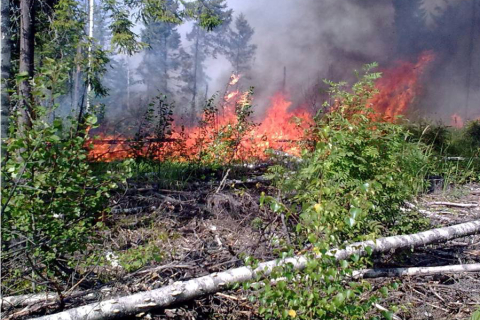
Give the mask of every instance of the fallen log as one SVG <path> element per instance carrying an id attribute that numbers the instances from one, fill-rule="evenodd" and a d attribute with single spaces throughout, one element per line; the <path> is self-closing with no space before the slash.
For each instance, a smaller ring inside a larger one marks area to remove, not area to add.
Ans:
<path id="1" fill-rule="evenodd" d="M 222 290 L 233 284 L 250 281 L 258 276 L 267 276 L 279 265 L 291 264 L 295 270 L 301 270 L 306 267 L 308 259 L 305 255 L 260 263 L 256 269 L 245 266 L 181 282 L 176 282 L 158 289 L 90 304 L 58 313 L 38 318 L 42 320 L 61 320 L 65 319 L 74 320 L 97 320 L 131 316 L 151 310 L 169 306 L 175 303 L 179 303 Z M 416 234 L 388 237 L 351 244 L 342 249 L 331 249 L 327 254 L 333 256 L 338 260 L 344 260 L 354 254 L 366 255 L 368 246 L 373 253 L 382 253 L 398 249 L 422 246 L 434 243 L 442 242 L 461 237 L 472 235 L 480 232 L 480 219 L 467 223 L 421 232 Z"/>
<path id="2" fill-rule="evenodd" d="M 479 204 L 471 203 L 461 203 L 443 202 L 431 202 L 427 204 L 430 205 L 435 205 L 451 207 L 468 208 L 474 208 L 479 207 Z"/>
<path id="3" fill-rule="evenodd" d="M 24 307 L 32 305 L 37 304 L 55 301 L 59 301 L 60 299 L 59 295 L 54 292 L 44 292 L 42 293 L 21 295 L 4 297 L 0 297 L 0 307 L 2 310 L 6 308 L 15 308 Z M 74 291 L 64 295 L 63 299 L 68 299 L 77 298 L 81 297 L 86 300 L 90 300 L 99 299 L 95 293 L 87 291 Z"/>
<path id="4" fill-rule="evenodd" d="M 35 294 L 18 295 L 16 296 L 2 297 L 0 301 L 0 306 L 2 310 L 6 307 L 18 307 L 25 306 L 42 302 L 49 301 L 57 300 L 59 298 L 57 293 L 53 292 L 43 292 L 45 293 Z"/>
<path id="5" fill-rule="evenodd" d="M 353 277 L 357 279 L 364 278 L 372 278 L 393 277 L 414 276 L 429 275 L 442 274 L 453 273 L 476 272 L 480 272 L 480 264 L 464 264 L 460 265 L 437 266 L 433 267 L 422 267 L 400 268 L 365 269 L 353 272 Z"/>

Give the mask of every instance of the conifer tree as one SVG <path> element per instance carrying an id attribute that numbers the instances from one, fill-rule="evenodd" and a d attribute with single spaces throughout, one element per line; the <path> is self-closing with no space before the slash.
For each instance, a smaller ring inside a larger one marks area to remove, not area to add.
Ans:
<path id="1" fill-rule="evenodd" d="M 171 73 L 179 68 L 180 64 L 180 52 L 181 38 L 175 24 L 168 22 L 155 21 L 151 19 L 146 25 L 145 29 L 142 31 L 141 36 L 143 42 L 148 43 L 150 47 L 145 50 L 143 60 L 139 67 L 138 72 L 144 80 L 146 86 L 147 96 L 153 97 L 159 92 L 170 95 L 173 93 L 170 87 L 169 81 L 172 77 Z M 168 1 L 170 6 L 175 7 L 176 5 L 172 0 Z"/>
<path id="2" fill-rule="evenodd" d="M 191 30 L 187 35 L 187 39 L 190 43 L 189 50 L 188 49 L 182 58 L 183 65 L 182 66 L 181 79 L 185 84 L 182 91 L 190 103 L 189 119 L 193 121 L 197 112 L 197 106 L 198 102 L 201 98 L 200 93 L 206 92 L 208 79 L 204 71 L 206 59 L 210 57 L 216 58 L 218 54 L 222 52 L 222 46 L 225 41 L 226 32 L 231 21 L 232 10 L 227 9 L 226 0 L 207 0 L 191 3 L 188 9 L 191 12 L 196 12 L 197 16 L 211 15 L 219 18 L 222 23 L 209 32 L 202 27 L 201 22 L 195 22 Z"/>
<path id="3" fill-rule="evenodd" d="M 257 47 L 256 45 L 251 44 L 252 37 L 254 33 L 254 29 L 250 25 L 243 14 L 240 14 L 235 20 L 235 28 L 230 28 L 227 33 L 226 40 L 224 47 L 224 53 L 226 57 L 231 64 L 235 73 L 241 74 L 247 71 L 251 68 Z"/>

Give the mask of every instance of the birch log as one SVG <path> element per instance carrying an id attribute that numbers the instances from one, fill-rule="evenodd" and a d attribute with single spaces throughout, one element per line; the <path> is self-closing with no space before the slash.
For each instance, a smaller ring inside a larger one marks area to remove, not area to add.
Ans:
<path id="1" fill-rule="evenodd" d="M 428 203 L 429 206 L 434 205 L 451 207 L 468 208 L 475 208 L 479 207 L 479 204 L 471 203 L 461 203 L 443 202 L 432 202 Z"/>
<path id="2" fill-rule="evenodd" d="M 274 267 L 286 264 L 292 264 L 294 269 L 300 270 L 304 269 L 307 263 L 307 256 L 299 256 L 290 258 L 260 263 L 256 269 L 248 267 L 240 267 L 181 282 L 176 282 L 170 285 L 150 291 L 137 293 L 132 295 L 90 304 L 58 313 L 38 318 L 42 320 L 92 320 L 111 319 L 130 316 L 190 300 L 208 294 L 220 291 L 233 284 L 250 281 L 258 276 L 268 276 L 272 271 Z M 365 255 L 369 246 L 373 253 L 381 253 L 393 250 L 421 246 L 446 241 L 457 238 L 472 235 L 480 231 L 480 219 L 467 223 L 431 230 L 410 235 L 395 236 L 351 244 L 344 249 L 335 249 L 327 252 L 338 260 L 344 260 L 354 254 Z"/>
<path id="3" fill-rule="evenodd" d="M 366 269 L 358 271 L 353 271 L 353 277 L 358 279 L 359 278 L 370 278 L 391 277 L 414 276 L 430 275 L 441 274 L 456 273 L 473 272 L 480 272 L 480 264 L 463 264 L 461 265 L 449 265 L 445 266 L 425 267 L 397 268 L 370 269 Z"/>
<path id="4" fill-rule="evenodd" d="M 56 292 L 42 292 L 44 293 L 22 295 L 3 297 L 0 298 L 0 307 L 3 311 L 3 309 L 12 307 L 13 308 L 24 307 L 42 303 L 52 302 L 61 299 Z M 84 291 L 75 291 L 65 295 L 64 298 L 68 299 L 82 297 L 86 300 L 94 300 L 98 299 L 97 295 L 93 292 L 91 293 Z"/>

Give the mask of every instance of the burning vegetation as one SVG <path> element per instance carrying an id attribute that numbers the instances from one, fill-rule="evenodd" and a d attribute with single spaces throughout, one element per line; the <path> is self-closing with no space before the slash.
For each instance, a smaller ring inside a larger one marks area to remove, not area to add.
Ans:
<path id="1" fill-rule="evenodd" d="M 196 126 L 179 126 L 172 118 L 171 128 L 168 134 L 159 137 L 154 135 L 144 137 L 144 141 L 133 138 L 100 134 L 91 140 L 93 147 L 90 152 L 90 158 L 99 161 L 111 161 L 140 156 L 151 157 L 161 160 L 191 160 L 197 158 L 223 135 L 222 139 L 232 139 L 232 143 L 236 144 L 234 159 L 243 160 L 267 159 L 270 150 L 281 151 L 294 156 L 300 156 L 301 147 L 300 143 L 309 127 L 313 126 L 315 114 L 301 105 L 295 107 L 284 90 L 280 90 L 271 97 L 262 117 L 257 124 L 251 121 L 256 118 L 253 114 L 254 100 L 249 92 L 242 92 L 236 87 L 242 75 L 232 74 L 222 101 L 208 101 L 201 118 L 200 124 Z M 418 96 L 422 94 L 422 76 L 434 60 L 434 54 L 430 52 L 423 52 L 416 62 L 397 62 L 394 67 L 384 70 L 382 78 L 376 82 L 376 93 L 368 102 L 378 117 L 391 122 L 396 121 L 398 116 L 405 115 Z M 243 132 L 241 137 L 228 136 L 225 130 L 237 127 Z M 317 110 L 319 116 L 324 112 L 331 112 L 327 110 Z M 243 113 L 244 106 L 248 106 L 248 114 Z"/>
<path id="2" fill-rule="evenodd" d="M 480 280 L 479 238 L 480 226 L 480 118 L 478 83 L 480 0 L 450 1 L 429 17 L 422 9 L 422 0 L 350 0 L 262 1 L 268 10 L 235 15 L 229 5 L 256 1 L 196 0 L 134 0 L 98 1 L 56 0 L 46 1 L 2 1 L 2 52 L 10 46 L 12 73 L 2 85 L 13 86 L 2 92 L 2 103 L 11 103 L 10 127 L 2 156 L 1 261 L 2 314 L 11 320 L 43 316 L 47 319 L 109 319 L 125 317 L 153 320 L 176 319 L 279 319 L 286 320 L 463 318 L 470 316 L 479 302 Z M 138 39 L 133 31 L 137 21 L 142 24 Z M 439 114 L 423 120 L 435 107 Z M 8 66 L 2 58 L 2 76 Z M 364 64 L 362 72 L 350 72 Z M 432 122 L 441 119 L 451 125 Z M 208 69 L 218 62 L 217 71 Z"/>

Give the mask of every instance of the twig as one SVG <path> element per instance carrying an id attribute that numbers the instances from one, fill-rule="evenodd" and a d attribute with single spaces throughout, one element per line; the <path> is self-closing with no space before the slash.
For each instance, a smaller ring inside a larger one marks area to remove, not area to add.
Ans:
<path id="1" fill-rule="evenodd" d="M 375 308 L 376 308 L 381 311 L 388 312 L 389 312 L 389 310 L 382 306 L 376 303 L 374 304 Z M 394 314 L 392 316 L 393 319 L 397 320 L 401 320 L 401 318 Z"/>
<path id="2" fill-rule="evenodd" d="M 228 169 L 224 176 L 215 193 L 219 193 L 222 190 L 228 176 L 230 171 L 230 169 Z"/>

